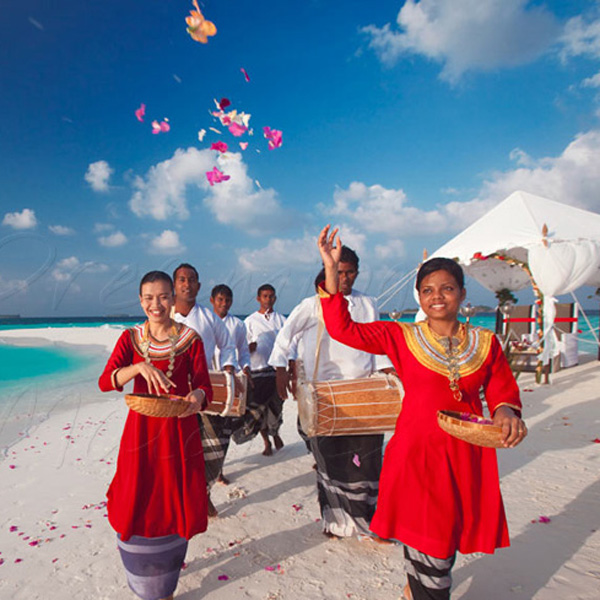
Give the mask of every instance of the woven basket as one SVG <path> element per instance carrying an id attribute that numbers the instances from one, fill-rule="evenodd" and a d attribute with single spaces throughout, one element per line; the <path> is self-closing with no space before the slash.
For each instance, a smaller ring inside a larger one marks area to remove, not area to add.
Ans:
<path id="1" fill-rule="evenodd" d="M 157 417 L 177 417 L 185 412 L 185 410 L 189 407 L 189 403 L 179 396 L 173 395 L 132 394 L 127 394 L 125 397 L 126 404 L 130 409 L 146 416 Z"/>
<path id="2" fill-rule="evenodd" d="M 477 415 L 444 410 L 437 413 L 438 424 L 444 431 L 457 438 L 472 444 L 485 447 L 498 448 L 503 448 L 502 437 L 502 428 L 489 423 L 489 420 Z"/>

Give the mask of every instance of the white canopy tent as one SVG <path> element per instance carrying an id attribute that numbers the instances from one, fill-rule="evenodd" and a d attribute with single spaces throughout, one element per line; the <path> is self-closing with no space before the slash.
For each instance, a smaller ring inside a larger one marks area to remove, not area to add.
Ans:
<path id="1" fill-rule="evenodd" d="M 600 215 L 524 192 L 516 191 L 481 218 L 433 253 L 430 257 L 445 257 L 457 259 L 467 274 L 495 293 L 503 289 L 517 291 L 530 285 L 537 286 L 543 296 L 544 338 L 550 342 L 549 334 L 554 324 L 556 296 L 572 292 L 583 285 L 600 286 Z M 546 343 L 542 359 L 547 363 L 553 352 L 552 343 Z"/>

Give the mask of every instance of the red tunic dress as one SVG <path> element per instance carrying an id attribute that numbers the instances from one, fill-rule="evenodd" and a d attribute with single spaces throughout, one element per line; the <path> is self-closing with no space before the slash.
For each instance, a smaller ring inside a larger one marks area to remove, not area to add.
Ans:
<path id="1" fill-rule="evenodd" d="M 121 440 L 116 473 L 107 493 L 109 522 L 125 541 L 132 536 L 157 537 L 175 534 L 187 539 L 207 529 L 207 499 L 201 438 L 196 414 L 183 419 L 148 417 L 129 410 Z M 174 367 L 171 379 L 177 386 L 169 392 L 184 397 L 193 389 L 202 388 L 210 401 L 212 393 L 202 341 L 193 330 L 183 326 L 176 345 Z M 107 392 L 115 389 L 113 374 L 116 369 L 144 361 L 140 344 L 143 337 L 143 324 L 124 332 L 120 337 L 99 380 L 100 389 Z M 148 353 L 153 365 L 164 372 L 168 370 L 171 342 L 163 344 L 151 343 Z M 134 380 L 134 393 L 149 393 L 144 377 L 136 376 Z"/>
<path id="2" fill-rule="evenodd" d="M 500 405 L 507 405 L 520 412 L 519 390 L 499 344 L 491 331 L 479 328 L 468 328 L 457 349 L 462 401 L 456 400 L 449 386 L 447 353 L 439 337 L 432 332 L 426 322 L 407 324 L 391 322 L 356 323 L 351 320 L 343 295 L 321 298 L 327 330 L 333 338 L 352 347 L 375 354 L 387 354 L 401 378 L 405 391 L 402 410 L 397 422 L 394 434 L 386 448 L 380 480 L 377 509 L 371 524 L 371 530 L 384 539 L 396 539 L 431 556 L 445 559 L 458 550 L 462 553 L 482 552 L 493 553 L 496 548 L 510 545 L 500 489 L 495 449 L 474 446 L 451 436 L 437 426 L 437 411 L 445 409 L 482 415 L 481 389 L 492 414 Z"/>

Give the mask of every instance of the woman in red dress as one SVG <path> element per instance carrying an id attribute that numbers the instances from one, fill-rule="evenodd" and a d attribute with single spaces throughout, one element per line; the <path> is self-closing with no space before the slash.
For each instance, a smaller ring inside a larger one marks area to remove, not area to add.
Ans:
<path id="1" fill-rule="evenodd" d="M 482 390 L 494 424 L 502 427 L 504 447 L 514 447 L 525 437 L 527 430 L 522 420 L 518 387 L 498 342 L 491 331 L 475 327 L 468 327 L 458 321 L 459 308 L 466 294 L 462 269 L 455 261 L 443 258 L 432 259 L 421 266 L 416 283 L 420 304 L 428 319 L 414 324 L 389 322 L 357 323 L 352 321 L 343 296 L 338 293 L 337 272 L 341 245 L 336 229 L 329 235 L 329 225 L 321 232 L 318 242 L 326 273 L 322 302 L 326 327 L 333 338 L 352 347 L 375 354 L 387 354 L 403 382 L 405 396 L 394 434 L 386 448 L 380 480 L 377 509 L 370 529 L 382 538 L 399 540 L 404 544 L 408 582 L 403 594 L 409 600 L 444 600 L 450 598 L 451 572 L 457 550 L 463 553 L 482 552 L 493 553 L 495 549 L 510 545 L 500 489 L 495 449 L 476 446 L 450 436 L 437 426 L 437 410 L 447 410 L 483 414 L 481 395 Z"/>
<path id="2" fill-rule="evenodd" d="M 140 302 L 147 318 L 146 322 L 122 333 L 99 380 L 101 391 L 121 390 L 129 381 L 134 380 L 133 393 L 172 394 L 184 397 L 190 406 L 179 418 L 149 417 L 129 410 L 121 440 L 116 473 L 107 493 L 109 521 L 118 535 L 118 544 L 130 588 L 144 600 L 172 599 L 190 537 L 207 529 L 207 499 L 201 438 L 196 415 L 211 399 L 212 393 L 202 341 L 192 329 L 175 322 L 169 317 L 174 304 L 172 279 L 162 271 L 153 271 L 143 276 L 140 286 Z"/>

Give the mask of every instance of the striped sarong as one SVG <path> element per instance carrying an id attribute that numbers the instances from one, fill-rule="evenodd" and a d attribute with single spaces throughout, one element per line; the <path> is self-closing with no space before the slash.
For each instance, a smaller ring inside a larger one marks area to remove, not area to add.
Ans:
<path id="1" fill-rule="evenodd" d="M 382 458 L 383 435 L 356 435 L 350 436 L 311 437 L 311 449 L 317 464 L 317 478 L 318 498 L 321 511 L 323 531 L 341 537 L 347 537 L 358 534 L 370 534 L 369 525 L 375 511 L 377 499 Z"/>
<path id="2" fill-rule="evenodd" d="M 413 600 L 449 600 L 452 581 L 451 572 L 456 556 L 455 552 L 451 557 L 443 559 L 433 557 L 405 545 L 404 550 L 407 576 Z"/>
<path id="3" fill-rule="evenodd" d="M 225 458 L 229 445 L 233 428 L 233 424 L 236 419 L 232 417 L 223 417 L 216 415 L 200 414 L 199 419 L 201 432 L 205 469 L 205 475 L 208 492 L 217 480 L 222 471 Z"/>
<path id="4" fill-rule="evenodd" d="M 117 541 L 119 550 L 125 569 L 129 586 L 134 593 L 144 600 L 159 600 L 165 598 L 174 593 L 184 561 L 188 544 L 187 540 L 177 535 L 172 535 L 154 538 L 147 538 L 139 536 L 133 536 L 126 542 L 120 539 L 120 533 Z"/>

